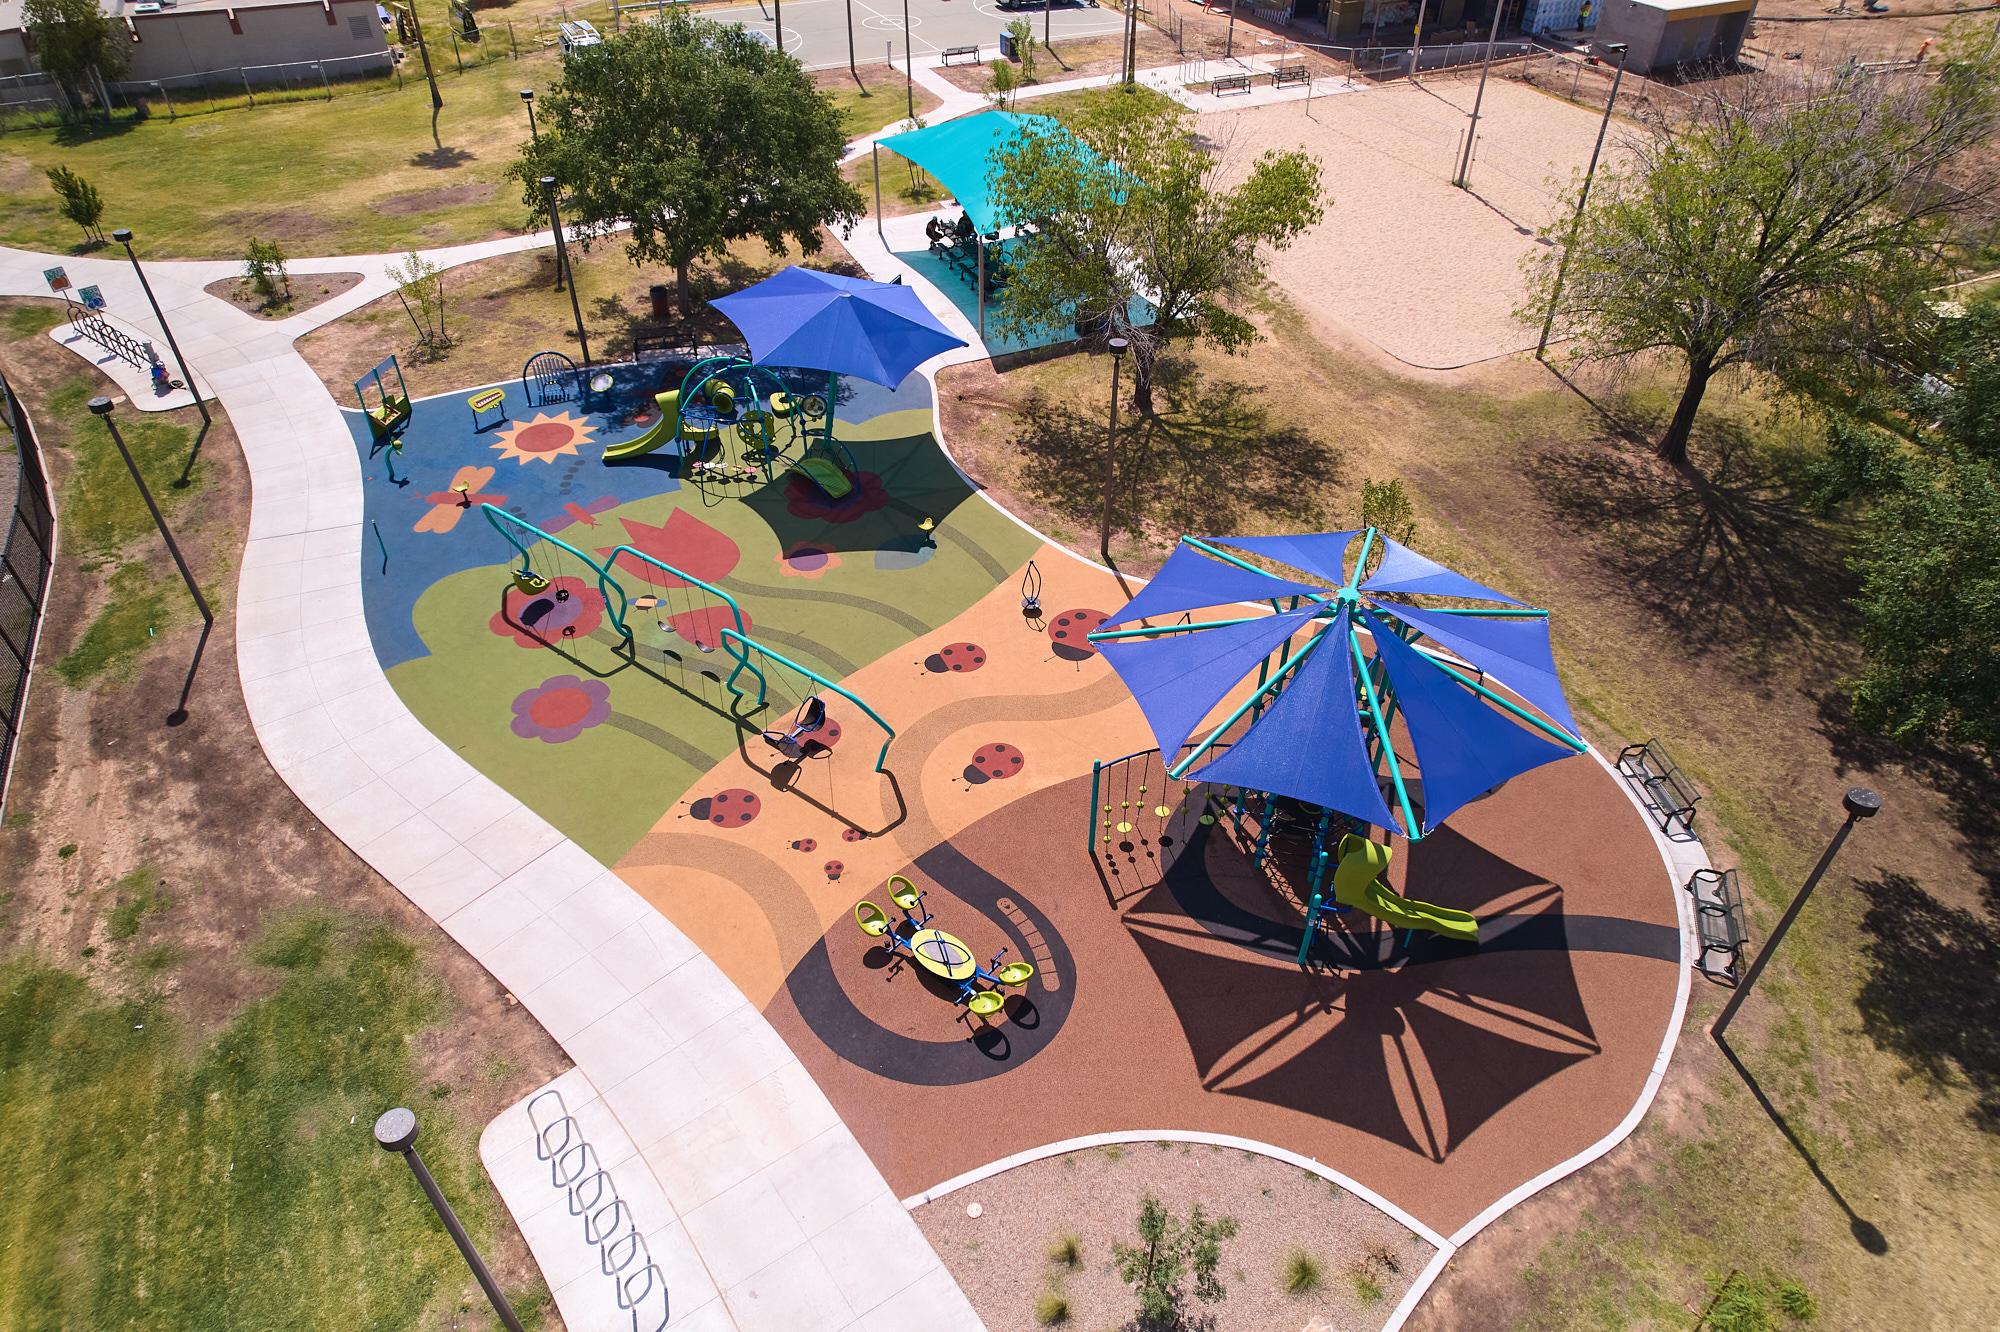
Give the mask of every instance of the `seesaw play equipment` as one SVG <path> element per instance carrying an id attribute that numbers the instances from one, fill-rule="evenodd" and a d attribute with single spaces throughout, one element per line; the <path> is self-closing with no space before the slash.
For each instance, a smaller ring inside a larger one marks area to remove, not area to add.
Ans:
<path id="1" fill-rule="evenodd" d="M 623 660 L 604 675 L 639 666 L 641 651 L 633 611 L 649 615 L 666 645 L 645 647 L 646 655 L 680 669 L 685 684 L 699 689 L 703 678 L 719 684 L 737 700 L 749 699 L 750 689 L 739 682 L 746 673 L 756 681 L 752 712 L 774 705 L 794 709 L 793 729 L 776 732 L 796 742 L 812 731 L 797 729 L 818 701 L 820 725 L 825 725 L 824 695 L 837 695 L 851 703 L 885 733 L 873 770 L 881 773 L 895 730 L 855 693 L 748 636 L 742 610 L 731 594 L 628 544 L 608 550 L 601 561 L 505 510 L 481 504 L 489 524 L 511 545 L 520 563 L 509 571 L 512 589 L 526 600 L 508 611 L 517 627 L 552 645 L 573 645 L 581 594 L 593 586 L 618 641 L 612 648 Z M 627 577 L 646 577 L 646 592 L 629 596 L 618 569 Z M 722 652 L 713 669 L 703 665 L 703 657 Z M 722 659 L 732 663 L 726 677 L 719 674 Z M 792 675 L 807 683 L 787 687 Z M 632 563 L 650 572 L 633 574 Z M 692 647 L 692 657 L 679 648 Z"/>
<path id="2" fill-rule="evenodd" d="M 1010 949 L 1004 947 L 982 968 L 964 943 L 941 929 L 928 928 L 932 915 L 923 905 L 925 895 L 908 878 L 897 874 L 886 882 L 893 902 L 904 912 L 905 935 L 881 907 L 866 899 L 857 904 L 854 914 L 857 924 L 867 936 L 881 940 L 893 955 L 900 949 L 928 971 L 960 987 L 956 1002 L 975 1015 L 988 1016 L 1004 1007 L 1005 995 L 1000 988 L 980 989 L 980 981 L 995 987 L 1019 987 L 1034 975 L 1033 964 L 1019 961 L 1000 966 L 1000 960 Z"/>

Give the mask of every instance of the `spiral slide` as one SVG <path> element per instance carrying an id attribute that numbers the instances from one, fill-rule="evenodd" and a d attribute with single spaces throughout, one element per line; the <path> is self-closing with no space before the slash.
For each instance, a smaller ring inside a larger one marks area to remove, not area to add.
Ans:
<path id="1" fill-rule="evenodd" d="M 631 439 L 612 444 L 604 450 L 602 461 L 613 462 L 645 455 L 677 437 L 680 420 L 677 408 L 679 390 L 673 390 L 655 395 L 660 414 L 654 425 L 643 433 Z"/>
<path id="2" fill-rule="evenodd" d="M 1475 943 L 1479 941 L 1478 922 L 1470 913 L 1405 898 L 1383 887 L 1378 878 L 1387 869 L 1393 854 L 1391 847 L 1348 834 L 1339 845 L 1340 860 L 1334 874 L 1333 895 L 1337 902 L 1370 915 L 1397 929 L 1423 929 L 1454 939 Z"/>

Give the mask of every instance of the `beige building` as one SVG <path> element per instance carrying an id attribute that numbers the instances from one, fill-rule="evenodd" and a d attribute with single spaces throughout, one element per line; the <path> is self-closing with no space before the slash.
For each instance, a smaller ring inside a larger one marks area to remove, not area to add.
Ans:
<path id="1" fill-rule="evenodd" d="M 293 64 L 373 55 L 388 63 L 387 45 L 373 0 L 127 0 L 100 0 L 101 7 L 129 38 L 127 81 L 163 80 L 208 71 L 231 71 L 247 66 Z M 0 0 L 0 76 L 27 74 L 37 69 L 29 35 L 23 29 L 21 0 Z"/>
<path id="2" fill-rule="evenodd" d="M 1600 53 L 1606 44 L 1627 43 L 1626 67 L 1638 71 L 1707 61 L 1728 62 L 1735 61 L 1755 11 L 1755 0 L 1602 0 L 1592 46 Z"/>

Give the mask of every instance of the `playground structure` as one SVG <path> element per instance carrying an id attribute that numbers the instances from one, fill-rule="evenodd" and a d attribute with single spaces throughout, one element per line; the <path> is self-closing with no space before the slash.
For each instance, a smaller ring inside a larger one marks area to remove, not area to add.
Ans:
<path id="1" fill-rule="evenodd" d="M 660 417 L 646 433 L 606 448 L 602 460 L 609 464 L 639 457 L 672 443 L 684 462 L 692 452 L 704 460 L 720 457 L 724 430 L 734 435 L 741 464 L 761 471 L 766 483 L 773 479 L 778 465 L 807 479 L 833 501 L 851 494 L 859 470 L 850 452 L 834 436 L 831 404 L 836 400 L 837 374 L 829 372 L 827 394 L 797 397 L 774 372 L 740 356 L 718 355 L 700 359 L 685 372 L 679 388 L 654 395 Z"/>
<path id="2" fill-rule="evenodd" d="M 941 929 L 928 928 L 933 916 L 924 905 L 925 894 L 903 875 L 894 875 L 886 883 L 892 900 L 903 912 L 906 935 L 875 902 L 863 899 L 854 909 L 855 922 L 867 936 L 880 940 L 893 956 L 902 949 L 924 969 L 959 987 L 956 1002 L 976 1016 L 989 1017 L 1005 1005 L 1005 988 L 1020 988 L 1034 975 L 1035 967 L 1026 961 L 1001 965 L 1000 959 L 1010 950 L 1004 947 L 982 967 L 965 943 Z M 995 988 L 980 989 L 981 981 Z"/>
<path id="3" fill-rule="evenodd" d="M 572 359 L 560 352 L 545 350 L 534 355 L 524 364 L 521 379 L 527 404 L 530 408 L 581 399 L 583 386 L 581 374 Z"/>
<path id="4" fill-rule="evenodd" d="M 1240 838 L 1246 810 L 1257 820 L 1253 862 L 1263 869 L 1276 842 L 1305 846 L 1309 870 L 1300 897 L 1306 921 L 1297 960 L 1305 966 L 1327 915 L 1355 909 L 1394 927 L 1477 943 L 1478 922 L 1462 912 L 1400 898 L 1377 883 L 1392 853 L 1367 835 L 1377 826 L 1415 843 L 1466 802 L 1490 794 L 1519 772 L 1582 750 L 1548 654 L 1546 614 L 1464 578 L 1369 529 L 1307 536 L 1229 539 L 1225 542 L 1339 583 L 1337 589 L 1290 581 L 1194 537 L 1185 537 L 1166 568 L 1119 615 L 1088 636 L 1131 686 L 1158 738 L 1178 756 L 1161 773 L 1162 784 L 1181 781 L 1184 801 L 1195 795 L 1189 770 L 1206 755 L 1206 785 L 1224 790 Z M 1120 849 L 1136 862 L 1129 792 L 1116 818 L 1101 790 L 1106 768 L 1129 765 L 1134 755 L 1094 770 L 1092 804 L 1093 853 L 1121 833 Z M 1391 727 L 1401 719 L 1423 772 L 1425 756 L 1451 777 L 1432 780 L 1428 805 L 1423 781 L 1405 777 Z M 1506 601 L 1508 607 L 1422 610 L 1380 596 L 1391 591 Z M 1253 692 L 1195 744 L 1193 734 L 1254 663 L 1258 677 Z M 1553 724 L 1485 687 L 1488 662 L 1499 665 Z M 1271 615 L 1191 622 L 1192 609 L 1268 599 Z M 1175 613 L 1175 623 L 1121 630 L 1111 624 Z M 1350 575 L 1346 570 L 1347 548 L 1357 534 L 1363 538 Z M 1384 549 L 1381 567 L 1370 574 L 1370 556 L 1379 537 Z M 1551 746 L 1510 723 L 1509 717 L 1560 743 Z M 1204 794 L 1203 821 L 1212 817 L 1213 794 Z M 1162 801 L 1153 816 L 1166 819 L 1173 811 Z M 1444 649 L 1415 646 L 1428 635 Z M 1140 781 L 1140 812 L 1150 784 Z M 1295 653 L 1293 638 L 1311 635 Z"/>
<path id="5" fill-rule="evenodd" d="M 625 668 L 638 666 L 642 648 L 631 621 L 633 612 L 672 611 L 675 592 L 685 609 L 654 620 L 659 633 L 691 646 L 702 656 L 720 650 L 732 664 L 727 677 L 696 667 L 697 675 L 719 683 L 740 704 L 749 694 L 738 682 L 746 671 L 757 681 L 752 713 L 773 705 L 773 695 L 794 714 L 794 729 L 776 733 L 792 744 L 826 723 L 825 704 L 818 691 L 830 691 L 851 703 L 885 733 L 872 770 L 882 773 L 895 729 L 860 697 L 833 681 L 750 637 L 740 605 L 730 593 L 629 545 L 615 546 L 601 561 L 504 510 L 483 503 L 481 512 L 518 555 L 519 565 L 509 573 L 512 589 L 526 599 L 518 609 L 509 607 L 515 625 L 551 646 L 568 638 L 576 612 L 566 608 L 593 584 L 621 645 Z M 647 568 L 648 592 L 629 595 L 616 570 L 627 557 Z M 650 653 L 689 670 L 688 657 L 672 648 L 651 648 Z M 817 723 L 807 730 L 798 728 L 816 703 Z M 808 683 L 787 688 L 785 671 Z M 770 728 L 755 727 L 760 736 L 769 738 Z"/>
<path id="6" fill-rule="evenodd" d="M 410 421 L 413 411 L 409 395 L 401 374 L 397 359 L 393 354 L 357 381 L 354 386 L 362 410 L 369 422 L 374 442 L 378 447 L 393 440 Z M 392 394 L 384 380 L 385 371 L 394 373 L 396 388 Z M 373 386 L 376 402 L 370 406 L 368 389 Z"/>

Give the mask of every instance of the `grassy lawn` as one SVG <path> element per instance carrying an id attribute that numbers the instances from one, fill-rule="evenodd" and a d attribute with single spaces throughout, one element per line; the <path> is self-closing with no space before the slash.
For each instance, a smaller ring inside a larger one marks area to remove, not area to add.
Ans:
<path id="1" fill-rule="evenodd" d="M 0 845 L 0 1125 L 17 1166 L 0 1202 L 0 1328 L 407 1328 L 459 1332 L 497 1327 L 458 1255 L 403 1166 L 372 1144 L 373 1118 L 399 1102 L 420 1112 L 426 1157 L 530 1326 L 554 1324 L 532 1257 L 477 1166 L 475 1140 L 486 1122 L 565 1066 L 560 1050 L 473 960 L 321 826 L 270 769 L 243 708 L 230 603 L 248 519 L 248 474 L 227 415 L 218 414 L 189 488 L 174 488 L 193 436 L 194 412 L 117 412 L 121 429 L 219 616 L 179 727 L 171 725 L 201 625 L 103 425 L 82 407 L 88 396 L 116 389 L 42 334 L 53 302 L 0 301 L 0 364 L 34 416 L 54 483 L 62 537 Z"/>
<path id="2" fill-rule="evenodd" d="M 415 946 L 391 932 L 310 914 L 280 924 L 255 951 L 254 962 L 279 979 L 274 994 L 246 1006 L 214 1040 L 194 1041 L 155 992 L 108 1000 L 81 975 L 20 954 L 0 966 L 0 1126 L 16 1162 L 32 1163 L 0 1197 L 0 1229 L 11 1237 L 0 1263 L 0 1327 L 198 1328 L 409 1326 L 441 1322 L 463 1285 L 463 1263 L 403 1164 L 371 1143 L 372 1120 L 391 1104 L 418 1106 L 433 1129 L 423 1145 L 428 1163 L 474 1233 L 490 1232 L 496 1202 L 449 1115 L 420 1085 L 407 1042 L 447 1015 L 441 987 L 421 970 Z M 129 968 L 155 974 L 173 965 L 171 944 L 139 954 Z"/>
<path id="3" fill-rule="evenodd" d="M 219 109 L 195 114 L 190 98 L 175 119 L 160 102 L 145 119 L 10 133 L 0 140 L 0 244 L 63 253 L 91 253 L 76 227 L 59 216 L 43 170 L 64 164 L 96 184 L 106 201 L 105 228 L 133 228 L 143 254 L 160 258 L 235 258 L 253 237 L 278 240 L 294 256 L 376 253 L 463 243 L 520 231 L 527 215 L 518 190 L 501 177 L 529 129 L 518 90 L 545 87 L 560 74 L 557 56 L 537 46 L 532 36 L 566 12 L 610 28 L 604 3 L 535 12 L 525 6 L 480 12 L 485 37 L 460 72 L 445 37 L 449 30 L 443 0 L 420 5 L 444 104 L 433 140 L 428 93 L 415 55 L 405 62 L 401 90 L 392 78 L 336 97 L 248 107 L 241 95 L 214 103 Z M 862 98 L 845 71 L 820 75 L 819 83 L 849 116 L 850 134 L 866 133 L 906 116 L 902 82 L 871 66 L 870 97 Z M 511 20 L 521 56 L 514 60 L 504 26 Z M 919 115 L 937 103 L 919 89 Z"/>
<path id="4" fill-rule="evenodd" d="M 1846 523 L 1814 519 L 1793 502 L 1787 468 L 1815 435 L 1747 383 L 1710 391 L 1690 474 L 1662 467 L 1648 449 L 1673 401 L 1664 375 L 1582 381 L 1578 393 L 1526 358 L 1447 375 L 1406 376 L 1379 359 L 1330 347 L 1297 312 L 1273 302 L 1258 313 L 1269 339 L 1244 357 L 1185 352 L 1156 422 L 1122 416 L 1117 562 L 1140 574 L 1158 566 L 1179 531 L 1275 532 L 1356 525 L 1363 479 L 1401 478 L 1418 505 L 1417 546 L 1435 559 L 1552 610 L 1558 664 L 1579 718 L 1600 750 L 1659 735 L 1707 795 L 1699 825 L 1714 861 L 1740 867 L 1759 944 L 1840 821 L 1839 791 L 1861 783 L 1883 792 L 1885 816 L 1858 831 L 1730 1033 L 1756 1092 L 1704 1035 L 1727 993 L 1697 978 L 1688 1020 L 1661 1096 L 1635 1138 L 1574 1178 L 1519 1207 L 1461 1253 L 1411 1328 L 1685 1328 L 1732 1268 L 1774 1320 L 1733 1326 L 1795 1326 L 1779 1309 L 1783 1283 L 1799 1280 L 1826 1327 L 1961 1327 L 1987 1324 L 2000 1292 L 1986 1259 L 2000 1210 L 2000 1142 L 1991 1131 L 2000 1066 L 1989 1037 L 2000 1002 L 1993 909 L 1995 773 L 1977 754 L 1898 751 L 1848 724 L 1839 681 L 1854 670 Z M 1073 357 L 1021 364 L 960 366 L 939 378 L 953 452 L 995 498 L 1081 552 L 1095 553 L 1109 359 Z"/>

